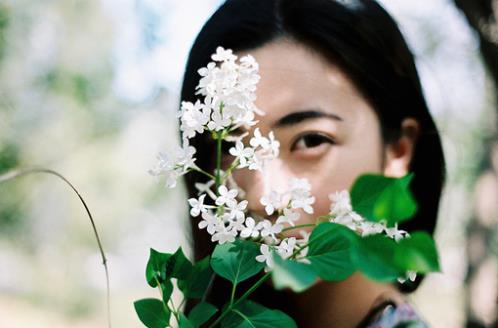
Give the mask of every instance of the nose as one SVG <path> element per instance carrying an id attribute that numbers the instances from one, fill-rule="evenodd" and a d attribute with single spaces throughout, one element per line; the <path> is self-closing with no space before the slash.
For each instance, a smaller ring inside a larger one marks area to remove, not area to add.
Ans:
<path id="1" fill-rule="evenodd" d="M 267 215 L 264 207 L 260 201 L 261 197 L 269 194 L 273 190 L 280 192 L 286 191 L 288 183 L 291 177 L 289 172 L 285 167 L 284 163 L 278 158 L 266 163 L 262 171 L 256 170 L 250 170 L 246 168 L 233 171 L 233 177 L 238 186 L 245 192 L 245 198 L 248 202 L 248 211 L 261 217 L 267 217 Z"/>

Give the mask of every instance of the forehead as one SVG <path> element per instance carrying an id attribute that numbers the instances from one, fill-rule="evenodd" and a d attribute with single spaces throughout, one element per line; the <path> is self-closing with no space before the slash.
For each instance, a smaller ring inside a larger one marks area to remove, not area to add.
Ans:
<path id="1" fill-rule="evenodd" d="M 270 123 L 289 113 L 306 108 L 319 108 L 324 111 L 339 116 L 346 122 L 356 120 L 361 113 L 367 111 L 373 111 L 366 99 L 362 96 L 348 76 L 336 65 L 327 60 L 320 54 L 306 46 L 293 41 L 281 39 L 258 48 L 238 55 L 251 54 L 259 64 L 259 71 L 261 79 L 257 87 L 257 93 L 256 106 L 267 114 L 258 118 L 262 124 Z"/>

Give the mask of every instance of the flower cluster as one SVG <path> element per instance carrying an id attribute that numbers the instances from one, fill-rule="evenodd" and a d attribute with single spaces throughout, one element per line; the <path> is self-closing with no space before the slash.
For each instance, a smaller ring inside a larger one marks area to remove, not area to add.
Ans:
<path id="1" fill-rule="evenodd" d="M 237 57 L 229 50 L 218 47 L 215 54 L 211 56 L 212 61 L 205 67 L 197 70 L 201 78 L 196 88 L 196 94 L 203 96 L 204 100 L 198 100 L 194 103 L 183 101 L 178 116 L 180 120 L 180 129 L 182 133 L 182 146 L 175 156 L 171 157 L 159 153 L 157 166 L 148 172 L 154 176 L 166 176 L 166 186 L 175 187 L 177 178 L 193 169 L 198 169 L 194 164 L 195 158 L 192 157 L 196 151 L 189 144 L 189 139 L 208 130 L 214 133 L 230 132 L 242 126 L 247 128 L 256 124 L 255 113 L 262 114 L 254 105 L 256 86 L 260 78 L 258 71 L 258 65 L 252 56 L 244 56 L 237 63 Z M 267 139 L 257 130 L 251 140 L 252 150 L 244 150 L 243 145 L 237 144 L 234 151 L 242 148 L 242 152 L 238 157 L 242 168 L 246 165 L 253 169 L 260 169 L 265 158 L 278 156 L 278 144 L 272 133 Z"/>
<path id="2" fill-rule="evenodd" d="M 257 123 L 254 121 L 255 113 L 261 113 L 254 105 L 256 86 L 260 78 L 258 71 L 258 65 L 252 56 L 243 56 L 237 64 L 237 57 L 229 50 L 218 47 L 215 54 L 210 58 L 214 61 L 197 71 L 201 77 L 195 93 L 204 96 L 204 102 L 198 101 L 194 104 L 190 102 L 183 102 L 179 114 L 181 122 L 180 128 L 184 139 L 192 138 L 198 133 L 203 133 L 204 130 L 215 131 L 221 131 L 228 128 L 232 129 L 241 126 L 251 126 Z"/>
<path id="3" fill-rule="evenodd" d="M 393 239 L 397 242 L 403 238 L 409 236 L 408 232 L 397 228 L 397 224 L 389 229 L 384 221 L 378 222 L 367 221 L 360 215 L 353 211 L 348 190 L 344 190 L 328 195 L 331 202 L 330 210 L 331 222 L 346 226 L 352 230 L 355 231 L 362 236 L 368 236 L 368 235 L 384 233 L 389 237 Z"/>
<path id="4" fill-rule="evenodd" d="M 262 170 L 266 162 L 279 156 L 279 143 L 275 138 L 273 133 L 271 130 L 267 138 L 262 135 L 258 127 L 256 128 L 252 137 L 249 142 L 250 147 L 246 147 L 241 140 L 237 140 L 234 147 L 229 149 L 230 154 L 235 157 L 236 168 L 244 168 L 246 167 L 250 170 Z"/>
<path id="5" fill-rule="evenodd" d="M 187 142 L 183 147 L 179 147 L 173 154 L 173 157 L 163 153 L 159 153 L 157 157 L 158 161 L 155 168 L 149 170 L 149 174 L 156 176 L 164 176 L 166 181 L 166 186 L 170 188 L 175 188 L 178 177 L 188 172 L 191 168 L 196 167 L 194 163 L 195 159 L 193 156 L 197 150 L 193 147 L 189 146 Z"/>
<path id="6" fill-rule="evenodd" d="M 238 237 L 245 239 L 249 238 L 260 242 L 261 255 L 257 257 L 257 261 L 266 262 L 270 268 L 273 262 L 271 252 L 275 251 L 285 259 L 293 255 L 296 250 L 306 243 L 308 235 L 304 234 L 300 240 L 293 237 L 280 239 L 280 234 L 283 230 L 285 224 L 294 226 L 300 215 L 297 210 L 301 209 L 307 213 L 312 214 L 313 210 L 312 205 L 316 199 L 310 193 L 311 186 L 306 179 L 291 179 L 289 192 L 280 193 L 272 190 L 268 195 L 261 197 L 260 202 L 265 208 L 265 212 L 269 215 L 278 214 L 275 222 L 260 217 L 255 214 L 251 216 L 245 214 L 247 206 L 247 200 L 237 201 L 238 189 L 229 189 L 223 185 L 218 188 L 218 192 L 214 199 L 215 206 L 204 205 L 204 201 L 207 193 L 203 193 L 197 198 L 192 198 L 188 200 L 191 207 L 190 214 L 194 217 L 201 215 L 201 219 L 197 226 L 201 229 L 206 229 L 211 236 L 211 240 L 220 244 L 233 241 Z M 296 255 L 304 256 L 307 250 L 303 250 Z"/>

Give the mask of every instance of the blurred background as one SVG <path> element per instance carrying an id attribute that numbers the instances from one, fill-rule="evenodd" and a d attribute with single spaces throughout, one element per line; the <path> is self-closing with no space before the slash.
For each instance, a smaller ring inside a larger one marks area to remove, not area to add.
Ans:
<path id="1" fill-rule="evenodd" d="M 189 48 L 201 26 L 222 1 L 218 0 L 0 0 L 0 175 L 14 168 L 41 166 L 56 170 L 66 176 L 78 189 L 87 202 L 95 218 L 109 262 L 111 289 L 111 312 L 114 327 L 142 327 L 133 310 L 133 300 L 157 295 L 145 282 L 144 271 L 150 246 L 164 252 L 174 251 L 178 246 L 188 247 L 185 197 L 183 187 L 172 190 L 166 189 L 146 172 L 155 164 L 155 153 L 172 148 L 177 141 L 175 112 L 178 107 L 180 82 Z M 498 140 L 497 136 L 498 28 L 498 0 L 382 0 L 383 4 L 398 21 L 416 56 L 427 98 L 443 137 L 448 174 L 436 236 L 444 272 L 431 275 L 411 298 L 416 307 L 433 327 L 476 327 L 497 326 L 498 258 Z M 0 184 L 0 327 L 106 327 L 105 276 L 99 253 L 84 209 L 73 192 L 61 181 L 52 176 L 35 174 Z"/>

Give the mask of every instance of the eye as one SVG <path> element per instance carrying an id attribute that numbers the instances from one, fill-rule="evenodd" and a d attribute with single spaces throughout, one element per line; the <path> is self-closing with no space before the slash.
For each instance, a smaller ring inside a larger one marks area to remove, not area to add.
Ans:
<path id="1" fill-rule="evenodd" d="M 335 141 L 331 138 L 323 134 L 319 133 L 308 133 L 298 137 L 291 147 L 291 151 L 299 150 L 303 150 L 309 148 L 314 148 L 319 146 L 325 143 L 335 144 Z"/>

